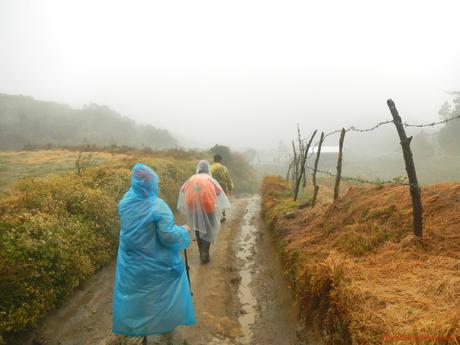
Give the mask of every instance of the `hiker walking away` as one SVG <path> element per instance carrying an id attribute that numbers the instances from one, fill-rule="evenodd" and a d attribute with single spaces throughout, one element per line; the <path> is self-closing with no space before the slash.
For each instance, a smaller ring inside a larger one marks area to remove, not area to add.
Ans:
<path id="1" fill-rule="evenodd" d="M 212 175 L 219 183 L 224 191 L 226 195 L 231 196 L 233 195 L 233 189 L 234 185 L 229 172 L 226 166 L 222 164 L 223 157 L 219 154 L 217 154 L 213 157 L 214 162 L 211 166 L 211 171 Z M 226 218 L 225 210 L 223 210 L 222 215 L 221 222 L 225 222 Z"/>
<path id="2" fill-rule="evenodd" d="M 230 208 L 230 203 L 220 184 L 212 178 L 210 166 L 208 161 L 202 159 L 198 164 L 195 174 L 186 181 L 181 188 L 178 201 L 177 209 L 186 216 L 187 223 L 195 233 L 200 255 L 201 263 L 205 264 L 209 262 L 209 252 L 210 246 L 215 240 L 220 227 L 220 223 L 219 218 L 222 210 Z"/>
<path id="3" fill-rule="evenodd" d="M 174 217 L 168 205 L 159 196 L 158 177 L 152 169 L 145 165 L 137 163 L 132 170 L 130 188 L 118 206 L 121 226 L 114 287 L 113 316 L 113 333 L 129 336 L 144 336 L 144 344 L 148 344 L 146 336 L 168 334 L 180 325 L 195 325 L 195 317 L 189 285 L 181 253 L 190 243 L 189 230 L 187 226 L 178 226 L 174 224 Z"/>

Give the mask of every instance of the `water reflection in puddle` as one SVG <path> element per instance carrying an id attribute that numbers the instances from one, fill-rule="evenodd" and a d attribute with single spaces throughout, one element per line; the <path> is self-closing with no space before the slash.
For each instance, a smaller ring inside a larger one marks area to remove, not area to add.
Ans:
<path id="1" fill-rule="evenodd" d="M 255 253 L 255 249 L 256 237 L 258 230 L 254 220 L 259 211 L 259 198 L 254 196 L 249 202 L 242 220 L 242 226 L 237 246 L 237 257 L 243 260 L 243 264 L 240 269 L 241 282 L 240 282 L 238 294 L 241 305 L 242 305 L 241 314 L 239 321 L 242 331 L 242 335 L 240 340 L 242 344 L 250 344 L 253 334 L 249 326 L 255 322 L 257 316 L 257 312 L 256 308 L 257 304 L 257 300 L 251 290 L 250 286 L 252 282 L 251 267 L 253 264 L 253 259 L 252 257 Z"/>

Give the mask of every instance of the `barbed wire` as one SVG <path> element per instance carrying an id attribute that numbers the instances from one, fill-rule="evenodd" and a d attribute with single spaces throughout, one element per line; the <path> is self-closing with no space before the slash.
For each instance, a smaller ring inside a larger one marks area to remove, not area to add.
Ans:
<path id="1" fill-rule="evenodd" d="M 451 121 L 460 119 L 460 114 L 440 121 L 430 123 L 422 124 L 409 124 L 405 122 L 402 124 L 406 127 L 415 127 L 419 128 L 426 127 L 433 127 L 441 124 L 445 124 Z"/>
<path id="2" fill-rule="evenodd" d="M 345 132 L 349 132 L 352 131 L 361 133 L 373 131 L 384 125 L 395 122 L 392 120 L 388 120 L 379 123 L 369 128 L 363 129 L 357 128 L 354 126 L 350 126 L 349 128 L 345 129 Z M 335 130 L 325 134 L 323 138 L 323 142 L 328 137 L 339 133 L 343 130 L 342 129 L 339 129 Z M 312 146 L 312 150 L 308 156 L 307 155 L 307 160 L 311 158 L 311 156 L 315 153 L 314 149 L 319 146 L 319 141 L 318 141 L 313 145 Z"/>
<path id="3" fill-rule="evenodd" d="M 344 180 L 352 181 L 361 183 L 366 184 L 380 185 L 387 184 L 392 184 L 409 185 L 408 183 L 404 183 L 405 179 L 406 178 L 402 178 L 402 180 L 398 177 L 391 180 L 371 180 L 359 177 L 343 176 L 341 176 L 341 179 Z M 317 169 L 316 171 L 323 174 L 327 175 L 331 177 L 336 177 L 336 174 L 328 171 Z M 307 166 L 306 167 L 307 169 L 312 171 L 316 170 L 313 167 Z"/>
<path id="4" fill-rule="evenodd" d="M 451 121 L 460 119 L 460 115 L 456 115 L 447 119 L 435 122 L 418 124 L 413 124 L 405 122 L 401 123 L 405 127 L 414 127 L 418 128 L 429 127 L 433 127 L 438 125 L 445 124 Z M 345 132 L 349 132 L 352 131 L 362 133 L 373 131 L 377 129 L 382 126 L 392 123 L 394 123 L 394 120 L 386 120 L 388 121 L 383 121 L 369 128 L 362 129 L 355 126 L 351 126 L 345 129 Z M 342 129 L 338 129 L 325 134 L 324 139 L 335 134 L 341 133 Z M 318 146 L 318 141 L 314 147 Z"/>
<path id="5" fill-rule="evenodd" d="M 460 119 L 460 114 L 449 118 L 435 122 L 419 124 L 412 124 L 405 122 L 401 124 L 405 127 L 415 127 L 417 128 L 432 127 L 443 124 L 445 124 L 451 121 Z M 351 131 L 360 133 L 364 133 L 373 131 L 383 126 L 394 122 L 394 120 L 386 120 L 388 121 L 383 121 L 369 128 L 361 129 L 355 126 L 351 126 L 346 129 L 345 128 L 345 132 L 349 132 Z M 343 129 L 339 129 L 326 133 L 323 138 L 323 141 L 328 137 L 341 132 Z M 308 156 L 306 160 L 310 159 L 313 154 L 316 153 L 314 150 L 319 144 L 319 140 L 313 145 L 311 146 L 312 150 Z"/>
<path id="6" fill-rule="evenodd" d="M 354 131 L 355 132 L 363 133 L 373 131 L 379 128 L 379 127 L 395 122 L 392 120 L 386 120 L 388 121 L 383 121 L 369 128 L 363 129 L 357 128 L 354 126 L 352 126 L 347 129 L 346 128 L 346 132 Z"/>
<path id="7" fill-rule="evenodd" d="M 326 138 L 335 134 L 337 134 L 341 132 L 343 130 L 341 129 L 337 130 L 335 130 L 324 135 L 324 139 L 326 139 Z M 316 147 L 315 145 L 314 147 Z"/>
<path id="8" fill-rule="evenodd" d="M 406 182 L 408 178 L 404 177 L 396 177 L 390 180 L 379 180 L 381 179 L 373 180 L 365 179 L 365 178 L 346 176 L 341 176 L 341 180 L 350 181 L 365 184 L 377 185 L 381 186 L 387 184 L 391 184 L 401 186 L 415 186 L 424 191 L 443 197 L 444 199 L 453 200 L 460 203 L 460 197 L 452 196 L 441 192 L 435 191 L 424 186 L 416 185 Z M 332 173 L 328 171 L 317 169 L 316 172 L 327 175 L 332 177 L 336 177 L 336 174 Z M 305 167 L 313 172 L 315 169 L 309 166 Z"/>
<path id="9" fill-rule="evenodd" d="M 366 184 L 379 185 L 389 184 L 411 186 L 411 184 L 406 182 L 408 178 L 402 177 L 394 178 L 390 180 L 371 180 L 359 177 L 341 176 L 342 180 Z M 417 127 L 415 128 L 433 127 L 439 125 L 446 124 L 451 121 L 460 119 L 460 114 L 443 120 L 429 123 L 416 124 L 406 123 L 408 122 L 400 123 L 405 127 Z M 351 126 L 345 129 L 346 133 L 351 131 L 361 133 L 370 132 L 390 123 L 395 123 L 394 120 L 388 120 L 386 121 L 382 121 L 371 127 L 362 129 L 354 126 Z M 424 191 L 444 198 L 449 200 L 453 200 L 460 203 L 460 198 L 436 191 L 423 186 L 417 185 L 416 187 Z M 342 132 L 343 128 L 342 129 L 338 129 L 325 134 L 323 138 L 323 142 L 328 137 Z M 316 172 L 327 175 L 332 177 L 336 177 L 336 174 L 323 170 L 317 169 Z M 307 157 L 308 161 L 314 153 L 316 153 L 314 149 L 319 146 L 319 141 L 312 146 L 312 150 Z M 315 169 L 305 164 L 305 168 L 309 170 L 315 171 Z"/>

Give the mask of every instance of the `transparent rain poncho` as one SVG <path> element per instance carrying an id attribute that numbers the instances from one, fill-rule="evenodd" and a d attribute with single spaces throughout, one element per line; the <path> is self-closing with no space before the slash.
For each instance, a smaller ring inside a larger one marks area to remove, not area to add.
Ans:
<path id="1" fill-rule="evenodd" d="M 184 265 L 181 255 L 181 251 L 189 246 L 190 240 L 187 230 L 183 227 L 175 225 L 173 215 L 169 207 L 158 195 L 158 177 L 153 170 L 143 164 L 136 164 L 132 170 L 131 187 L 118 206 L 121 226 L 114 287 L 113 318 L 113 332 L 130 336 L 158 335 L 172 331 L 177 325 L 191 325 L 195 323 L 195 319 L 190 290 Z"/>
<path id="2" fill-rule="evenodd" d="M 198 163 L 196 174 L 189 178 L 183 185 L 180 191 L 177 208 L 180 212 L 186 216 L 187 223 L 193 231 L 199 231 L 201 239 L 213 243 L 220 228 L 220 216 L 223 210 L 231 207 L 230 203 L 222 188 L 216 180 L 212 178 L 208 161 L 203 160 Z"/>

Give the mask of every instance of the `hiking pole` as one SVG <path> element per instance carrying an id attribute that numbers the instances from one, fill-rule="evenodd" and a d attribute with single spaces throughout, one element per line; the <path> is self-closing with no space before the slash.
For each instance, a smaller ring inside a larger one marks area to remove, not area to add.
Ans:
<path id="1" fill-rule="evenodd" d="M 190 272 L 189 274 L 190 267 L 188 263 L 187 251 L 188 250 L 184 249 L 184 254 L 186 269 L 187 276 L 189 284 L 190 292 L 193 297 L 192 287 L 191 289 Z"/>

